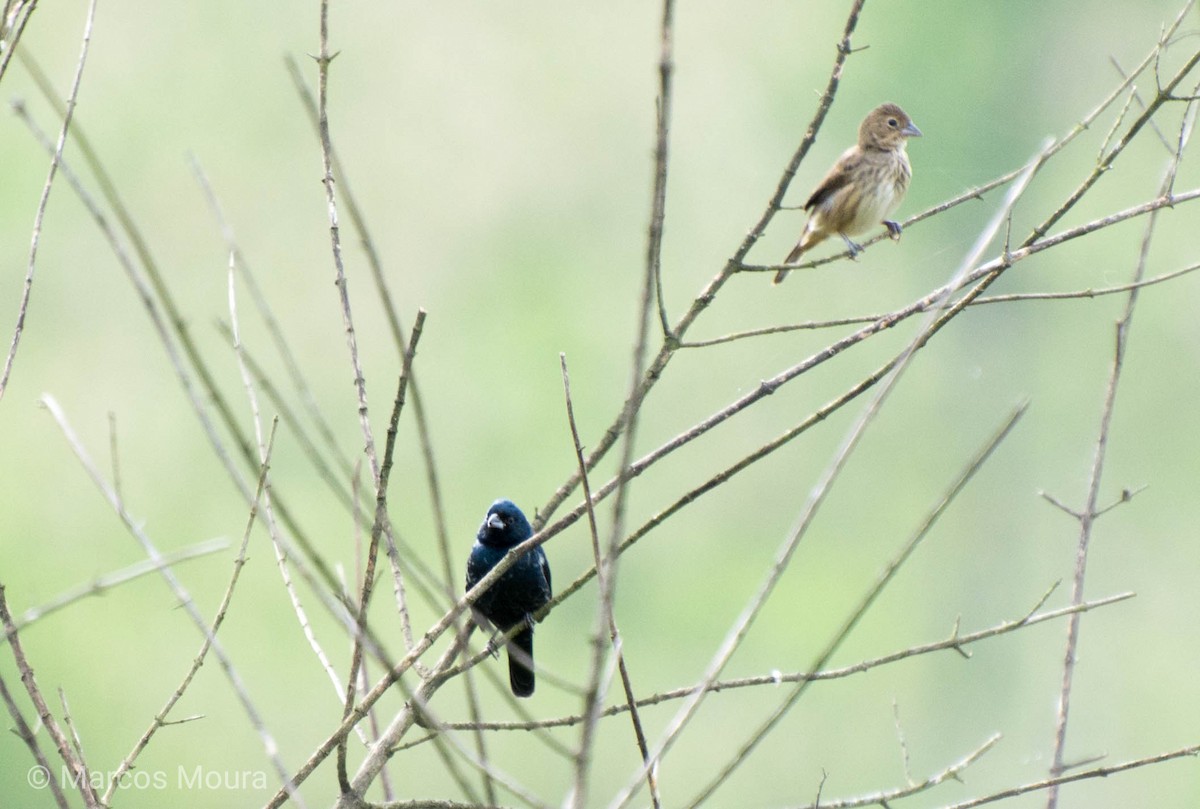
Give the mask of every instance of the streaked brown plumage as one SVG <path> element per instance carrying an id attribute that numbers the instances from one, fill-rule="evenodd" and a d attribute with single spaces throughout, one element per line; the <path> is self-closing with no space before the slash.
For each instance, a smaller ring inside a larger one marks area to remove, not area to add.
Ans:
<path id="1" fill-rule="evenodd" d="M 905 112 L 895 104 L 885 103 L 869 113 L 860 125 L 857 144 L 845 151 L 809 197 L 803 208 L 811 212 L 799 241 L 786 258 L 784 264 L 794 264 L 804 253 L 833 234 L 841 235 L 854 258 L 862 248 L 849 238 L 864 232 L 881 222 L 887 227 L 893 240 L 900 238 L 900 224 L 886 219 L 900 204 L 911 180 L 911 168 L 906 151 L 906 142 L 909 137 L 918 137 L 922 134 Z M 780 269 L 773 280 L 776 285 L 788 275 L 789 269 Z"/>

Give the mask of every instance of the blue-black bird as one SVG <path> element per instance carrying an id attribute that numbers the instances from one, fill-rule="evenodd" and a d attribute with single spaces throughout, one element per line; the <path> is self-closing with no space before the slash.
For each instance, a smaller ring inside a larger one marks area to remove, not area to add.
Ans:
<path id="1" fill-rule="evenodd" d="M 526 627 L 511 638 L 508 659 L 511 690 L 516 697 L 529 697 L 534 692 L 535 678 L 533 667 L 533 613 L 548 603 L 552 595 L 550 570 L 544 550 L 539 546 L 525 553 L 477 599 L 473 606 L 474 621 L 484 630 L 490 625 L 505 633 L 522 623 Z M 492 504 L 483 523 L 479 529 L 467 563 L 466 588 L 470 590 L 514 547 L 533 536 L 532 527 L 520 509 L 509 500 L 501 499 Z"/>

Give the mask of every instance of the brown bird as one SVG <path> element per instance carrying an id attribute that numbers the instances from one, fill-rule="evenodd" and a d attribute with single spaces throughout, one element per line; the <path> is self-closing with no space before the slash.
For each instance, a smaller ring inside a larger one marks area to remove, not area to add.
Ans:
<path id="1" fill-rule="evenodd" d="M 886 103 L 872 110 L 860 125 L 857 144 L 845 151 L 803 205 L 810 215 L 799 240 L 785 260 L 785 264 L 795 263 L 801 255 L 833 234 L 841 236 L 854 259 L 862 248 L 849 237 L 864 232 L 882 221 L 893 239 L 900 239 L 901 226 L 886 219 L 902 201 L 911 179 L 911 168 L 906 151 L 906 139 L 923 135 L 907 114 L 896 104 Z M 788 275 L 789 269 L 780 269 L 773 280 L 776 285 Z"/>

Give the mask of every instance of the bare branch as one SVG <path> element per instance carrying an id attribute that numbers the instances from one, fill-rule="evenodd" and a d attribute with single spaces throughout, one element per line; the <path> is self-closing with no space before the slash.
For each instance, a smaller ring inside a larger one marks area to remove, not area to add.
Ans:
<path id="1" fill-rule="evenodd" d="M 22 629 L 62 609 L 88 597 L 102 595 L 117 587 L 169 566 L 210 555 L 224 550 L 230 546 L 226 539 L 213 539 L 181 550 L 163 554 L 161 562 L 143 560 L 117 571 L 94 578 L 91 582 L 71 589 L 41 605 L 26 609 L 16 623 L 18 629 Z"/>
<path id="2" fill-rule="evenodd" d="M 1193 757 L 1200 756 L 1200 745 L 1194 745 L 1110 766 L 1096 768 L 1082 772 L 1050 778 L 999 791 L 983 797 L 961 802 L 945 807 L 945 809 L 967 809 L 1003 800 L 1036 791 L 1055 788 L 1061 785 L 1094 778 L 1107 778 L 1108 776 L 1185 757 Z"/>
<path id="3" fill-rule="evenodd" d="M 998 733 L 993 735 L 977 748 L 942 770 L 933 774 L 919 782 L 910 782 L 907 786 L 846 799 L 830 801 L 818 801 L 798 809 L 852 809 L 871 806 L 888 807 L 890 801 L 894 801 L 927 791 L 950 780 L 960 780 L 961 773 L 994 747 L 1002 736 Z"/>
<path id="4" fill-rule="evenodd" d="M 963 652 L 964 647 L 1028 627 L 1074 614 L 1115 604 L 1134 597 L 1134 593 L 1128 592 L 1087 602 L 1082 605 L 1070 606 L 1035 614 L 1029 614 L 965 635 L 959 633 L 957 624 L 949 637 L 938 641 L 911 647 L 841 668 L 813 672 L 773 673 L 711 683 L 707 690 L 714 693 L 761 686 L 841 679 L 910 658 L 945 651 Z M 581 714 L 531 722 L 500 722 L 486 723 L 480 728 L 492 731 L 526 731 L 544 728 L 573 726 L 583 721 Z M 697 689 L 695 684 L 638 699 L 637 706 L 643 708 L 688 697 Z M 617 704 L 604 710 L 601 716 L 608 717 L 618 715 L 628 710 L 628 706 Z M 473 726 L 468 723 L 447 723 L 446 727 L 454 729 L 467 729 Z"/>
<path id="5" fill-rule="evenodd" d="M 253 490 L 244 478 L 208 410 L 209 404 L 215 407 L 222 423 L 234 440 L 238 454 L 256 473 L 260 462 L 257 451 L 245 434 L 231 405 L 218 385 L 209 366 L 200 353 L 188 327 L 188 321 L 179 308 L 139 229 L 121 200 L 107 171 L 88 141 L 80 124 L 72 126 L 72 138 L 98 181 L 105 200 L 112 209 L 136 255 L 131 255 L 95 199 L 84 187 L 68 161 L 60 161 L 63 175 L 105 238 L 143 305 L 176 376 L 215 456 L 248 507 L 253 499 Z M 347 621 L 346 605 L 335 602 L 338 589 L 336 576 L 277 495 L 274 508 L 303 552 L 299 553 L 288 542 L 288 551 L 296 568 L 310 585 L 328 611 L 339 621 Z M 34 61 L 23 53 L 22 61 L 30 71 L 43 94 L 51 103 L 55 102 L 54 91 Z M 54 147 L 29 117 L 21 104 L 14 109 L 44 149 L 53 154 Z M 329 592 L 318 585 L 318 577 L 328 585 Z M 193 369 L 200 384 L 200 390 L 191 376 Z"/>
<path id="6" fill-rule="evenodd" d="M 1130 328 L 1140 289 L 1135 286 L 1129 293 L 1123 315 L 1117 323 L 1114 355 L 1102 406 L 1098 436 L 1094 450 L 1085 505 L 1079 514 L 1079 534 L 1072 591 L 1072 603 L 1082 603 L 1091 540 L 1095 521 L 1099 515 L 1098 506 L 1101 480 L 1104 469 L 1117 392 L 1123 369 Z M 1060 776 L 1064 771 L 1066 736 L 1069 719 L 1081 619 L 1076 614 L 1068 623 L 1053 749 L 1052 776 Z M 1189 104 L 1180 135 L 1180 145 L 1166 169 L 1159 192 L 1167 195 L 1174 182 L 1194 111 Z M 1143 280 L 1157 221 L 1156 210 L 1148 218 L 1133 275 L 1134 285 Z M 1163 92 L 1167 94 L 1200 59 L 1199 50 Z M 1053 784 L 1047 794 L 1047 809 L 1056 809 L 1059 795 L 1058 784 Z M 1153 101 L 1148 110 L 1155 106 Z"/>
<path id="7" fill-rule="evenodd" d="M 124 777 L 134 766 L 137 759 L 159 729 L 173 723 L 167 721 L 167 716 L 182 697 L 203 664 L 209 650 L 215 643 L 216 634 L 225 620 L 235 587 L 245 564 L 250 534 L 257 517 L 258 505 L 265 491 L 271 451 L 274 443 L 277 421 L 272 424 L 271 432 L 266 442 L 263 464 L 260 471 L 255 498 L 250 510 L 238 553 L 234 560 L 232 573 L 211 626 L 207 628 L 205 638 L 187 673 L 130 752 L 112 774 L 102 802 L 106 806 L 110 805 L 112 796 Z"/>
<path id="8" fill-rule="evenodd" d="M 787 165 L 762 215 L 718 274 L 703 289 L 685 313 L 670 331 L 672 339 L 665 341 L 655 358 L 650 362 L 630 400 L 642 401 L 661 377 L 687 331 L 713 300 L 722 287 L 743 265 L 745 257 L 765 232 L 767 227 L 781 209 L 783 200 L 797 171 L 813 144 L 835 97 L 847 56 L 851 53 L 850 40 L 855 30 L 865 0 L 853 0 L 836 54 L 830 76 L 817 108 L 800 144 Z M 626 426 L 626 416 L 629 411 L 628 400 L 620 415 L 602 435 L 587 459 L 587 469 L 593 469 L 617 441 Z M 540 529 L 579 484 L 578 473 L 572 473 L 539 511 L 534 523 L 535 530 Z"/>

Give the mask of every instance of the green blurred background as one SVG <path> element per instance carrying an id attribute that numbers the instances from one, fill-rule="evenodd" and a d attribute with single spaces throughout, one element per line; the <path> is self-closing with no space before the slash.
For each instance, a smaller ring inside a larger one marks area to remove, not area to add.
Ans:
<path id="1" fill-rule="evenodd" d="M 508 495 L 532 513 L 573 469 L 557 356 L 566 352 L 583 442 L 591 447 L 617 412 L 627 387 L 650 203 L 659 6 L 625 1 L 600 7 L 523 2 L 333 4 L 329 114 L 334 138 L 407 325 L 421 306 L 429 313 L 417 360 L 459 572 L 488 503 Z M 1078 526 L 1036 493 L 1082 505 L 1123 296 L 976 307 L 922 351 L 849 465 L 726 676 L 803 670 L 969 457 L 1020 400 L 1031 399 L 1030 412 L 835 657 L 836 666 L 979 628 L 1024 615 L 1057 579 L 1048 607 L 1068 604 Z M 203 168 L 346 453 L 363 446 L 334 281 L 318 145 L 283 62 L 292 55 L 315 85 L 317 4 L 263 3 L 100 3 L 76 115 L 138 222 L 221 386 L 251 429 L 235 359 L 214 323 L 227 319 L 227 248 L 188 161 Z M 242 534 L 247 511 L 205 440 L 145 311 L 99 231 L 60 174 L 44 225 L 26 331 L 0 412 L 0 581 L 16 614 L 143 556 L 81 468 L 38 397 L 53 394 L 102 469 L 111 468 L 110 417 L 115 420 L 122 491 L 129 510 L 163 551 Z M 1066 759 L 1115 763 L 1199 742 L 1197 610 L 1200 352 L 1200 279 L 1188 276 L 1142 294 L 1119 393 L 1101 503 L 1144 485 L 1148 489 L 1098 522 L 1085 594 L 1137 591 L 1136 598 L 1084 619 Z M 1109 57 L 1131 69 L 1180 9 L 1176 0 L 984 3 L 932 0 L 866 5 L 836 103 L 788 198 L 796 205 L 845 146 L 865 111 L 887 99 L 903 105 L 926 135 L 910 145 L 915 178 L 902 218 L 1022 165 L 1049 135 L 1063 136 L 1121 80 Z M 969 661 L 947 651 L 812 688 L 709 805 L 781 806 L 826 800 L 904 784 L 893 709 L 897 705 L 915 778 L 926 778 L 1000 731 L 1005 738 L 963 778 L 898 805 L 934 807 L 1047 776 L 1066 624 L 1059 620 L 974 646 Z M 663 275 L 668 309 L 677 318 L 756 222 L 811 117 L 831 64 L 847 3 L 680 4 Z M 667 522 L 622 558 L 616 608 L 639 695 L 694 684 L 760 580 L 860 405 L 845 410 Z M 201 637 L 154 575 L 35 623 L 21 636 L 45 693 L 64 688 L 93 769 L 113 770 L 184 675 Z M 880 243 L 859 260 L 796 274 L 777 289 L 760 273 L 733 278 L 688 336 L 895 309 L 950 277 L 1002 199 L 996 193 L 908 229 L 901 244 Z M 340 703 L 299 628 L 259 528 L 221 637 L 292 770 L 337 724 Z M 636 480 L 626 525 L 634 526 L 862 378 L 915 333 L 908 323 L 791 384 Z M 275 789 L 176 789 L 176 770 L 270 772 L 262 745 L 211 658 L 173 715 L 204 717 L 160 732 L 137 766 L 170 775 L 168 789 L 123 789 L 117 806 L 258 806 Z M 637 441 L 640 455 L 837 338 L 837 332 L 800 332 L 680 353 L 647 402 Z M 0 115 L 0 327 L 11 334 L 48 159 L 15 115 Z M 713 695 L 661 768 L 665 806 L 684 805 L 786 693 L 762 687 Z M 993 291 L 1070 290 L 1126 283 L 1132 273 L 1145 220 L 1136 220 L 1016 265 Z M 327 558 L 354 575 L 353 521 L 303 458 L 294 432 L 279 431 L 272 480 Z M 344 226 L 346 262 L 376 435 L 381 442 L 399 364 L 356 237 Z M 1200 806 L 1200 771 L 1188 759 L 1064 789 L 1061 807 Z M 1160 142 L 1145 134 L 1060 227 L 1069 227 L 1153 198 L 1167 157 Z M 413 550 L 438 569 L 431 513 L 411 413 L 404 414 L 393 481 L 392 519 Z M 591 583 L 538 628 L 538 665 L 578 685 L 587 675 L 597 589 Z M 1017 239 L 1058 205 L 1087 174 L 1123 99 L 1038 176 L 1013 218 Z M 41 4 L 21 41 L 65 98 L 76 63 L 86 3 Z M 571 763 L 526 732 L 488 734 L 495 763 L 553 805 L 570 789 Z M 605 805 L 638 763 L 626 718 L 603 722 L 590 805 Z M 398 797 L 462 798 L 429 744 L 398 755 L 391 771 Z M 1195 204 L 1163 212 L 1147 270 L 1155 275 L 1197 262 Z M 50 793 L 26 785 L 31 758 L 15 734 L 0 739 L 0 806 L 53 806 Z M 176 568 L 203 613 L 211 617 L 228 581 L 233 549 Z M 590 565 L 590 542 L 581 522 L 546 546 L 560 589 Z M 754 264 L 778 261 L 797 237 L 803 215 L 784 211 L 748 257 Z M 0 86 L 52 132 L 59 124 L 17 61 Z M 528 709 L 536 718 L 577 713 L 580 697 L 543 679 Z M 302 587 L 314 628 L 341 673 L 349 655 L 344 635 Z M 280 366 L 240 286 L 243 340 L 278 376 Z M 328 764 L 304 786 L 309 805 L 327 805 L 337 788 Z M 1196 12 L 1162 65 L 1168 74 L 1195 50 Z M 434 699 L 443 719 L 466 719 L 462 688 L 451 684 Z M 403 648 L 385 581 L 373 625 Z M 514 717 L 491 677 L 479 685 L 487 718 Z M 675 714 L 673 702 L 644 712 L 653 739 Z M 418 599 L 413 620 L 419 633 L 441 614 Z M 1175 189 L 1195 188 L 1200 171 L 1185 157 Z M 1177 135 L 1182 106 L 1161 113 L 1165 134 Z M 12 690 L 21 685 L 7 649 L 0 670 Z M 1004 805 L 1043 806 L 1040 793 Z M 553 732 L 572 747 L 578 730 Z"/>

